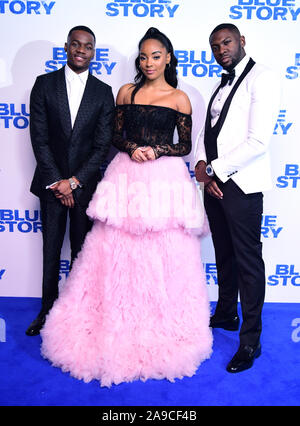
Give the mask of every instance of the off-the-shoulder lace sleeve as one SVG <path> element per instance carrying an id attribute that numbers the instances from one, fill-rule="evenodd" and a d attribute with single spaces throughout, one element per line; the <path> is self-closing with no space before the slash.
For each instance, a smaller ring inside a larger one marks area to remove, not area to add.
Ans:
<path id="1" fill-rule="evenodd" d="M 169 156 L 183 156 L 187 155 L 191 152 L 192 144 L 191 138 L 192 124 L 192 120 L 191 115 L 181 113 L 177 111 L 176 116 L 176 124 L 178 135 L 178 143 L 174 144 L 170 144 L 168 143 L 151 146 L 153 147 L 155 154 L 157 159 L 158 158 L 164 155 Z"/>
<path id="2" fill-rule="evenodd" d="M 115 112 L 114 131 L 112 144 L 118 149 L 123 152 L 127 152 L 131 158 L 132 153 L 138 148 L 139 145 L 133 142 L 126 140 L 124 133 L 124 122 L 125 110 L 117 106 Z"/>

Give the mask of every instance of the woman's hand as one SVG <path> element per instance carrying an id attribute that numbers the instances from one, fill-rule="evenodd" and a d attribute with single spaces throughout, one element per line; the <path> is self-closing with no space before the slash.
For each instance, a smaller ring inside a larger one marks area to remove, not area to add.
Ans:
<path id="1" fill-rule="evenodd" d="M 152 161 L 156 159 L 155 153 L 152 147 L 148 146 L 149 147 L 142 148 L 144 156 L 145 155 L 147 159 L 148 160 L 152 160 Z"/>
<path id="2" fill-rule="evenodd" d="M 133 153 L 131 157 L 132 160 L 141 163 L 150 160 L 154 160 L 156 159 L 155 154 L 153 148 L 149 147 L 138 147 Z"/>

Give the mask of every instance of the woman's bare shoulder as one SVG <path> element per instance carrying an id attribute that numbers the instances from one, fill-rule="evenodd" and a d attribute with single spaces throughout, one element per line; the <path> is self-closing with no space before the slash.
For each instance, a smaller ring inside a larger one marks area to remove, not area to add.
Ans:
<path id="1" fill-rule="evenodd" d="M 127 83 L 120 87 L 116 100 L 116 104 L 119 105 L 131 103 L 131 93 L 135 86 L 133 83 Z"/>
<path id="2" fill-rule="evenodd" d="M 176 89 L 173 94 L 175 102 L 176 102 L 176 109 L 180 112 L 186 114 L 191 114 L 192 112 L 192 108 L 190 100 L 187 94 L 183 91 L 179 89 Z"/>

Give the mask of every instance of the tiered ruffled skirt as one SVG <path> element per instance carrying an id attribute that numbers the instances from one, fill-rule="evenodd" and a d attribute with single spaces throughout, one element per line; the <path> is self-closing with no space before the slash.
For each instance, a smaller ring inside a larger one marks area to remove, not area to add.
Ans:
<path id="1" fill-rule="evenodd" d="M 119 153 L 110 164 L 103 179 L 99 184 L 87 212 L 94 221 L 93 228 L 87 236 L 83 247 L 51 311 L 41 332 L 42 340 L 41 353 L 55 366 L 86 382 L 96 379 L 104 386 L 141 379 L 173 379 L 193 375 L 202 361 L 210 357 L 212 349 L 212 335 L 209 326 L 210 311 L 205 279 L 201 259 L 199 234 L 203 232 L 204 218 L 203 206 L 196 188 L 182 159 L 173 157 L 163 157 L 157 160 L 140 164 L 131 161 L 127 154 Z"/>

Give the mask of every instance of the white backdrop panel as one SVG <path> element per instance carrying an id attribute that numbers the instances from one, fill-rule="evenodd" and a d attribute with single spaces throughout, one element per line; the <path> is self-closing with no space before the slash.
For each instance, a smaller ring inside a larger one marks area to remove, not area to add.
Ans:
<path id="1" fill-rule="evenodd" d="M 213 87 L 219 76 L 220 69 L 214 60 L 209 47 L 208 36 L 215 26 L 223 22 L 231 22 L 237 25 L 246 38 L 246 51 L 258 62 L 264 63 L 277 71 L 282 81 L 282 100 L 271 143 L 274 189 L 265 194 L 265 209 L 262 228 L 267 279 L 266 300 L 276 302 L 300 302 L 300 267 L 298 246 L 299 236 L 299 221 L 298 216 L 300 176 L 299 145 L 300 132 L 299 123 L 299 95 L 300 51 L 298 41 L 300 14 L 300 0 L 211 0 L 206 2 L 197 0 L 91 0 L 87 2 L 70 0 L 44 1 L 0 1 L 0 32 L 2 43 L 0 57 L 0 129 L 1 145 L 0 168 L 0 236 L 1 240 L 0 267 L 0 296 L 41 297 L 42 245 L 39 200 L 28 191 L 35 166 L 29 135 L 29 94 L 37 75 L 60 68 L 66 60 L 63 49 L 69 29 L 76 25 L 87 25 L 95 32 L 97 39 L 97 51 L 92 66 L 92 73 L 113 87 L 114 96 L 121 85 L 133 80 L 138 41 L 150 26 L 155 26 L 170 37 L 178 58 L 179 87 L 189 95 L 193 106 L 193 151 L 205 117 L 205 110 Z M 217 300 L 217 283 L 214 253 L 210 235 L 202 241 L 202 255 L 211 300 Z M 69 261 L 69 244 L 66 238 L 62 254 L 61 275 L 62 281 L 67 276 Z M 192 154 L 185 159 L 192 174 Z"/>

